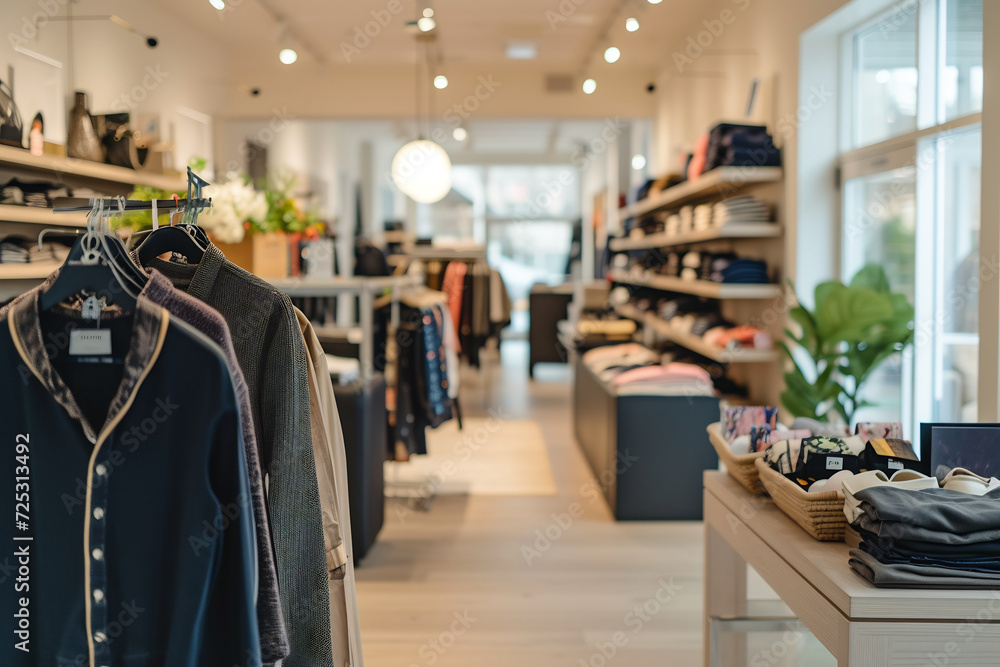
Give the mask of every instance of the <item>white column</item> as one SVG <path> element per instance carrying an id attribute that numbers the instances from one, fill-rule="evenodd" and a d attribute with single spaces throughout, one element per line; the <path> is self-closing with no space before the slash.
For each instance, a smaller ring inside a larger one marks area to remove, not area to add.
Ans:
<path id="1" fill-rule="evenodd" d="M 978 417 L 981 422 L 997 422 L 1000 417 L 1000 392 L 997 387 L 1000 380 L 1000 279 L 996 267 L 1000 257 L 1000 190 L 996 187 L 1000 178 L 1000 2 L 983 2 L 983 45 L 984 91 L 982 122 L 982 182 L 981 199 L 979 331 L 980 337 L 979 360 Z"/>

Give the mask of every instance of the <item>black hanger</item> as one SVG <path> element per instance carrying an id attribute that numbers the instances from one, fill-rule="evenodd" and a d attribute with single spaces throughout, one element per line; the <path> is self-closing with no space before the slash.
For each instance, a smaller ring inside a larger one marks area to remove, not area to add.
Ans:
<path id="1" fill-rule="evenodd" d="M 85 235 L 76 241 L 53 284 L 39 297 L 40 310 L 44 311 L 49 310 L 71 297 L 86 292 L 105 298 L 106 302 L 117 305 L 128 311 L 135 310 L 136 298 L 128 291 L 135 288 L 126 284 L 104 258 L 93 264 L 83 262 L 84 256 L 90 254 L 87 249 L 92 249 L 103 257 L 105 253 L 100 249 L 101 239 L 91 235 Z M 114 248 L 113 241 L 108 246 Z"/>
<path id="2" fill-rule="evenodd" d="M 191 234 L 178 226 L 161 226 L 160 228 L 149 234 L 137 249 L 137 256 L 140 264 L 145 266 L 154 258 L 166 252 L 174 252 L 185 256 L 190 264 L 198 264 L 204 256 L 204 249 L 200 247 Z"/>

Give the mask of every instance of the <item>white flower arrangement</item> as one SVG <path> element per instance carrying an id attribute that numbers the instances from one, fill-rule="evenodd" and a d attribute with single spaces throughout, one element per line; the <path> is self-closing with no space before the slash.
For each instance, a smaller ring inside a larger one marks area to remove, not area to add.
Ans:
<path id="1" fill-rule="evenodd" d="M 231 172 L 224 183 L 207 187 L 204 195 L 212 198 L 212 207 L 203 212 L 198 219 L 199 225 L 211 233 L 219 243 L 240 243 L 246 234 L 244 223 L 250 221 L 263 221 L 268 213 L 268 204 L 264 193 L 258 191 L 239 174 Z"/>

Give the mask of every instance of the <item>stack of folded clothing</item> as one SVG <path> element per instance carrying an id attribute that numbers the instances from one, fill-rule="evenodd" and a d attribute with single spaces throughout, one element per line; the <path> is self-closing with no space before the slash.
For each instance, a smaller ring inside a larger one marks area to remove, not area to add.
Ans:
<path id="1" fill-rule="evenodd" d="M 768 208 L 765 202 L 753 196 L 743 196 L 726 200 L 715 204 L 712 210 L 711 226 L 720 227 L 726 224 L 734 223 L 769 222 Z"/>
<path id="2" fill-rule="evenodd" d="M 47 242 L 40 245 L 36 243 L 30 243 L 28 250 L 28 262 L 63 262 L 68 256 L 69 252 L 69 248 L 60 244 Z"/>
<path id="3" fill-rule="evenodd" d="M 706 344 L 723 349 L 729 349 L 750 348 L 764 350 L 772 349 L 773 343 L 771 336 L 768 332 L 758 327 L 748 325 L 738 326 L 722 326 L 707 329 L 702 338 Z"/>
<path id="4" fill-rule="evenodd" d="M 751 283 L 756 284 L 769 282 L 766 262 L 761 260 L 745 259 L 736 259 L 729 262 L 728 266 L 719 270 L 716 274 L 713 270 L 712 279 L 722 283 Z"/>
<path id="5" fill-rule="evenodd" d="M 679 233 L 685 233 L 689 232 L 693 229 L 694 221 L 694 210 L 692 206 L 683 206 L 679 212 Z"/>
<path id="6" fill-rule="evenodd" d="M 847 516 L 862 538 L 860 548 L 851 550 L 849 564 L 858 574 L 877 587 L 897 588 L 1000 589 L 1000 482 L 981 478 L 960 468 L 949 474 L 958 483 L 945 479 L 945 488 L 936 488 L 936 480 L 927 488 L 915 488 L 886 483 L 858 490 L 853 495 L 858 507 Z"/>
<path id="7" fill-rule="evenodd" d="M 628 370 L 656 364 L 660 361 L 658 354 L 651 350 L 637 343 L 627 343 L 623 344 L 603 346 L 587 351 L 582 358 L 583 363 L 587 366 L 596 374 L 606 381 L 611 381 L 619 374 Z"/>
<path id="8" fill-rule="evenodd" d="M 674 362 L 663 365 L 651 365 L 622 372 L 611 381 L 619 395 L 660 395 L 683 396 L 715 396 L 716 392 L 709 373 L 701 367 L 691 364 Z"/>
<path id="9" fill-rule="evenodd" d="M 703 204 L 695 207 L 693 217 L 693 229 L 701 231 L 709 229 L 713 226 L 713 206 L 710 204 Z"/>
<path id="10" fill-rule="evenodd" d="M 720 166 L 781 166 L 781 153 L 774 145 L 771 137 L 764 126 L 759 126 L 722 123 L 715 126 L 710 132 L 703 173 Z"/>
<path id="11" fill-rule="evenodd" d="M 696 251 L 692 251 L 685 254 L 681 260 L 681 264 L 682 268 L 680 274 L 680 279 L 693 281 L 700 279 L 700 272 L 702 261 L 702 254 Z"/>
<path id="12" fill-rule="evenodd" d="M 27 243 L 25 239 L 18 237 L 8 236 L 0 244 L 0 263 L 27 263 L 29 260 L 29 251 L 27 247 Z"/>
<path id="13" fill-rule="evenodd" d="M 664 230 L 667 235 L 676 236 L 681 233 L 681 217 L 677 214 L 673 214 L 669 216 L 665 222 Z"/>

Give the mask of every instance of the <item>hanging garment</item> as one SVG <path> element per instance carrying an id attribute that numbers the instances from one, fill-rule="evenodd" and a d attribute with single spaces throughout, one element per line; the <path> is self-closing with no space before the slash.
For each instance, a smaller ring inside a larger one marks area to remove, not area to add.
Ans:
<path id="1" fill-rule="evenodd" d="M 254 424 L 260 448 L 262 469 L 267 477 L 268 502 L 282 605 L 291 651 L 282 667 L 330 667 L 332 663 L 329 610 L 329 589 L 321 510 L 309 420 L 309 396 L 306 354 L 297 320 L 288 296 L 228 261 L 217 247 L 209 244 L 199 265 L 190 265 L 153 259 L 148 264 L 165 275 L 172 283 L 220 312 L 229 327 L 236 354 L 252 398 Z"/>
<path id="2" fill-rule="evenodd" d="M 363 667 L 359 618 L 357 604 L 350 516 L 345 442 L 332 382 L 326 361 L 327 357 L 311 324 L 301 311 L 295 310 L 304 341 L 308 364 L 310 399 L 310 421 L 324 523 L 324 534 L 329 574 L 331 629 L 334 664 L 338 667 Z"/>
<path id="3" fill-rule="evenodd" d="M 466 274 L 468 270 L 467 264 L 460 261 L 453 261 L 448 264 L 445 271 L 442 289 L 448 296 L 449 309 L 452 321 L 455 327 L 456 335 L 460 336 L 461 317 Z"/>
<path id="4" fill-rule="evenodd" d="M 22 558 L 25 597 L 0 596 L 0 629 L 9 639 L 0 646 L 0 663 L 7 667 L 66 665 L 169 665 L 181 667 L 257 664 L 261 656 L 255 607 L 256 549 L 247 469 L 241 439 L 239 410 L 233 383 L 221 350 L 204 336 L 140 294 L 131 316 L 113 308 L 102 314 L 100 326 L 109 333 L 112 354 L 76 355 L 62 341 L 80 322 L 78 313 L 61 307 L 40 314 L 36 291 L 12 307 L 0 327 L 0 377 L 4 380 L 2 435 L 11 455 L 0 460 L 0 474 L 11 521 L 4 522 L 0 535 Z M 23 523 L 15 524 L 15 512 L 23 512 Z"/>
<path id="5" fill-rule="evenodd" d="M 489 296 L 490 322 L 492 326 L 493 333 L 498 334 L 500 329 L 510 324 L 511 318 L 511 303 L 504 283 L 500 272 L 494 269 L 490 269 L 490 289 Z"/>
<path id="6" fill-rule="evenodd" d="M 149 281 L 141 294 L 206 336 L 222 350 L 231 376 L 239 404 L 243 450 L 245 454 L 257 545 L 258 589 L 256 598 L 257 616 L 263 662 L 270 663 L 288 656 L 289 647 L 281 608 L 271 535 L 249 393 L 237 361 L 228 329 L 220 314 L 195 298 L 174 288 L 170 282 L 157 271 L 151 269 Z M 45 292 L 58 276 L 58 270 L 51 274 L 41 285 L 19 296 L 11 305 L 0 309 L 0 319 L 4 318 L 11 307 L 23 300 Z"/>

